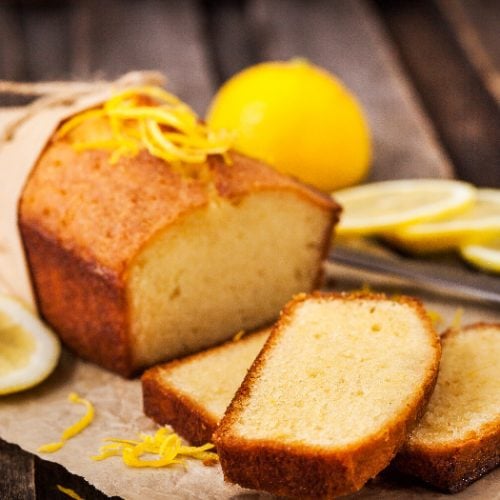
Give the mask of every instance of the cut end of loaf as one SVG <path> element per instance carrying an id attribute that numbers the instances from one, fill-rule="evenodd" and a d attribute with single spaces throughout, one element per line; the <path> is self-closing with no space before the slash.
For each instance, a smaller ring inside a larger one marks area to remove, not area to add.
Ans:
<path id="1" fill-rule="evenodd" d="M 223 469 L 227 478 L 244 486 L 263 489 L 279 494 L 330 497 L 355 491 L 387 465 L 403 442 L 421 412 L 435 381 L 440 355 L 439 342 L 423 309 L 417 301 L 407 298 L 396 301 L 377 295 L 353 295 L 316 294 L 297 298 L 285 310 L 280 321 L 248 374 L 215 435 Z"/>
<path id="2" fill-rule="evenodd" d="M 330 212 L 304 201 L 300 195 L 287 191 L 262 191 L 248 196 L 236 202 L 220 198 L 189 214 L 156 236 L 150 244 L 136 257 L 129 275 L 127 288 L 131 309 L 131 341 L 136 366 L 148 366 L 156 362 L 198 351 L 227 339 L 236 331 L 253 329 L 275 320 L 281 308 L 295 293 L 311 290 L 316 284 L 321 261 L 330 228 Z"/>

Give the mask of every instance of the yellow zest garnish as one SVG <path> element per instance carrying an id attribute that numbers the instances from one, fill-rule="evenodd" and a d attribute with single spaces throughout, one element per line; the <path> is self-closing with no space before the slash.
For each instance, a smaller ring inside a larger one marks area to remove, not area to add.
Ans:
<path id="1" fill-rule="evenodd" d="M 453 319 L 451 323 L 450 329 L 454 331 L 459 331 L 461 327 L 462 323 L 463 312 L 464 312 L 462 308 L 457 308 L 454 315 Z"/>
<path id="2" fill-rule="evenodd" d="M 432 323 L 434 327 L 436 327 L 441 323 L 443 319 L 441 315 L 436 311 L 432 310 L 427 310 L 427 313 L 430 318 Z"/>
<path id="3" fill-rule="evenodd" d="M 59 442 L 55 442 L 46 444 L 39 447 L 37 451 L 41 452 L 42 453 L 52 453 L 58 451 L 64 444 L 65 443 L 61 441 Z"/>
<path id="4" fill-rule="evenodd" d="M 208 451 L 214 447 L 212 443 L 208 443 L 198 447 L 184 446 L 179 436 L 167 428 L 163 427 L 158 430 L 154 435 L 145 434 L 141 433 L 138 440 L 131 440 L 116 438 L 107 438 L 103 440 L 109 443 L 100 447 L 98 455 L 91 457 L 95 461 L 103 460 L 113 456 L 121 456 L 123 461 L 127 466 L 139 468 L 146 467 L 154 467 L 152 468 L 165 467 L 174 464 L 182 464 L 185 462 L 184 457 L 190 457 L 196 459 L 201 460 L 206 464 L 212 464 L 218 461 L 218 457 L 216 453 Z M 145 455 L 149 455 L 152 458 L 141 458 Z"/>
<path id="5" fill-rule="evenodd" d="M 44 453 L 52 453 L 59 450 L 65 443 L 65 442 L 81 432 L 91 423 L 94 417 L 94 407 L 88 400 L 81 398 L 75 393 L 70 393 L 68 397 L 70 402 L 84 405 L 87 410 L 84 416 L 78 421 L 63 431 L 60 442 L 50 443 L 40 446 L 37 451 Z"/>
<path id="6" fill-rule="evenodd" d="M 58 490 L 67 495 L 67 496 L 76 500 L 84 500 L 84 498 L 79 495 L 73 490 L 71 488 L 67 488 L 57 484 L 56 486 Z"/>
<path id="7" fill-rule="evenodd" d="M 57 134 L 60 138 L 68 134 L 72 130 L 88 120 L 99 118 L 104 118 L 105 114 L 103 109 L 91 109 L 83 112 L 76 115 L 61 126 Z"/>
<path id="8" fill-rule="evenodd" d="M 239 341 L 245 334 L 245 330 L 240 330 L 233 336 L 232 340 L 235 341 Z"/>
<path id="9" fill-rule="evenodd" d="M 200 164 L 206 162 L 208 155 L 222 155 L 226 162 L 230 162 L 227 153 L 234 139 L 224 131 L 216 132 L 208 129 L 198 118 L 192 109 L 173 95 L 158 87 L 142 86 L 128 89 L 113 96 L 98 109 L 88 110 L 76 115 L 65 123 L 58 131 L 57 137 L 64 137 L 88 120 L 103 119 L 109 124 L 109 137 L 84 141 L 72 141 L 72 145 L 77 152 L 99 149 L 111 150 L 110 163 L 114 164 L 123 156 L 133 157 L 143 150 L 170 163 L 179 163 Z"/>

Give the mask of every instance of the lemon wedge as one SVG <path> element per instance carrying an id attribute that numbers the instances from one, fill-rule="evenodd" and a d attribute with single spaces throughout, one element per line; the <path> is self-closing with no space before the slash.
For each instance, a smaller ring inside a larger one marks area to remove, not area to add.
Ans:
<path id="1" fill-rule="evenodd" d="M 491 272 L 500 273 L 500 236 L 499 236 L 489 241 L 481 244 L 469 244 L 465 245 L 460 248 L 460 254 L 466 261 L 479 268 Z"/>
<path id="2" fill-rule="evenodd" d="M 500 235 L 500 190 L 492 189 L 478 189 L 476 203 L 469 209 L 453 216 L 408 226 L 396 231 L 389 236 L 390 241 L 414 253 L 425 253 L 455 249 L 461 246 L 486 241 Z"/>
<path id="3" fill-rule="evenodd" d="M 367 184 L 334 192 L 333 197 L 343 206 L 343 214 L 336 234 L 343 235 L 361 235 L 376 234 L 397 229 L 404 226 L 456 213 L 465 209 L 474 203 L 476 191 L 472 185 L 461 181 L 437 179 L 413 179 L 407 180 L 387 181 Z"/>
<path id="4" fill-rule="evenodd" d="M 27 308 L 15 299 L 0 294 L 0 395 L 16 392 L 29 388 L 41 382 L 52 372 L 56 365 L 60 354 L 60 344 L 58 338 Z"/>

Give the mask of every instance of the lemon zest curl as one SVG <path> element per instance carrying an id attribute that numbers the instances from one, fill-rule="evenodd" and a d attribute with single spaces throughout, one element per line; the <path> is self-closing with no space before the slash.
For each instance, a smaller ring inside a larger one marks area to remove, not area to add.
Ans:
<path id="1" fill-rule="evenodd" d="M 192 109 L 172 94 L 158 87 L 142 86 L 128 89 L 114 95 L 99 108 L 85 111 L 76 115 L 64 123 L 57 133 L 56 138 L 69 137 L 73 147 L 78 152 L 100 149 L 112 151 L 109 162 L 114 165 L 123 157 L 134 157 L 142 150 L 146 150 L 151 154 L 170 163 L 200 164 L 206 162 L 209 155 L 221 155 L 226 163 L 230 163 L 228 152 L 234 141 L 234 137 L 227 132 L 210 130 L 198 117 Z M 83 141 L 72 140 L 71 134 L 75 129 L 89 120 L 103 119 L 108 123 L 110 137 Z"/>
<path id="2" fill-rule="evenodd" d="M 73 489 L 61 486 L 62 485 L 57 484 L 56 486 L 58 490 L 74 500 L 85 500 L 81 496 L 76 493 Z"/>
<path id="3" fill-rule="evenodd" d="M 175 464 L 184 464 L 186 456 L 192 458 L 203 461 L 206 464 L 212 464 L 218 461 L 218 457 L 216 453 L 209 451 L 215 446 L 210 443 L 197 447 L 183 445 L 180 437 L 172 431 L 165 427 L 162 427 L 153 435 L 141 433 L 138 440 L 132 440 L 110 437 L 103 440 L 109 443 L 100 447 L 98 455 L 91 457 L 92 460 L 99 461 L 115 456 L 121 456 L 124 463 L 129 467 L 142 468 L 147 467 L 156 468 L 169 466 Z M 141 458 L 145 455 L 155 456 L 158 458 Z"/>
<path id="4" fill-rule="evenodd" d="M 64 430 L 61 436 L 61 441 L 50 443 L 40 446 L 36 451 L 43 453 L 52 453 L 57 451 L 62 448 L 67 441 L 84 430 L 93 421 L 94 415 L 94 408 L 91 402 L 79 396 L 75 393 L 71 392 L 68 397 L 69 401 L 76 404 L 81 404 L 85 406 L 87 411 L 81 419 Z"/>

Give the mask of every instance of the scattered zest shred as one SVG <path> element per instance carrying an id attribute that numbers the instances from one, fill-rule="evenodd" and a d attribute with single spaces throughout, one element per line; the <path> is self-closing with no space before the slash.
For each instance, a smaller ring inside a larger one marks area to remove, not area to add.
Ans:
<path id="1" fill-rule="evenodd" d="M 153 435 L 143 433 L 139 434 L 139 440 L 132 440 L 116 438 L 106 438 L 103 440 L 109 443 L 100 447 L 99 451 L 99 455 L 91 457 L 95 461 L 103 460 L 113 456 L 121 456 L 123 461 L 127 466 L 140 468 L 145 467 L 151 467 L 153 468 L 164 467 L 174 464 L 185 464 L 185 456 L 203 461 L 204 465 L 214 465 L 218 460 L 218 456 L 215 452 L 207 451 L 214 448 L 214 444 L 208 443 L 198 447 L 184 446 L 179 436 L 169 429 L 162 427 Z M 145 455 L 149 455 L 150 458 L 141 458 Z"/>
<path id="2" fill-rule="evenodd" d="M 56 486 L 59 491 L 60 491 L 69 497 L 76 500 L 84 500 L 84 498 L 79 495 L 73 490 L 71 488 L 67 488 L 57 484 Z"/>
<path id="3" fill-rule="evenodd" d="M 111 150 L 110 163 L 115 165 L 122 156 L 133 157 L 143 150 L 172 164 L 200 164 L 206 162 L 208 155 L 222 155 L 226 162 L 231 163 L 227 153 L 234 140 L 233 135 L 223 131 L 213 131 L 201 122 L 193 110 L 175 96 L 158 87 L 150 86 L 132 87 L 114 95 L 99 108 L 88 110 L 76 115 L 63 124 L 56 136 L 60 138 L 67 136 L 76 128 L 88 120 L 103 119 L 107 121 L 110 131 L 109 137 L 81 142 L 72 142 L 73 148 L 78 151 L 100 149 Z"/>
<path id="4" fill-rule="evenodd" d="M 457 308 L 451 323 L 450 329 L 455 332 L 460 330 L 462 325 L 463 309 L 461 308 Z"/>
<path id="5" fill-rule="evenodd" d="M 245 334 L 245 330 L 241 329 L 243 330 L 238 331 L 233 337 L 232 340 L 236 342 L 237 341 L 241 340 Z"/>
<path id="6" fill-rule="evenodd" d="M 432 310 L 427 310 L 427 313 L 430 318 L 432 323 L 435 328 L 437 327 L 442 323 L 443 319 L 440 313 L 436 311 Z"/>
<path id="7" fill-rule="evenodd" d="M 52 453 L 57 451 L 65 445 L 66 441 L 83 431 L 93 421 L 94 415 L 94 406 L 87 400 L 78 396 L 75 392 L 71 392 L 68 397 L 69 401 L 76 404 L 81 404 L 85 406 L 87 410 L 84 416 L 78 421 L 63 431 L 60 441 L 46 444 L 39 447 L 37 451 L 44 453 Z"/>

